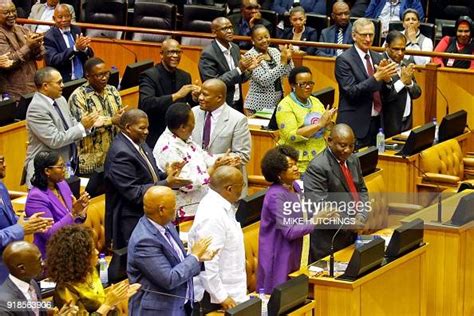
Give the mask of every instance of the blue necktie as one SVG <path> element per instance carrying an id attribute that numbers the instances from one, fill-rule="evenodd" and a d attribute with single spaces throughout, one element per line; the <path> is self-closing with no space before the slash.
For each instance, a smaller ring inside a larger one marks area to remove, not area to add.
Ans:
<path id="1" fill-rule="evenodd" d="M 74 55 L 73 62 L 74 71 L 75 79 L 78 79 L 83 78 L 83 69 L 81 61 L 79 57 L 80 56 Z M 63 33 L 67 36 L 70 48 L 74 48 L 75 43 L 74 40 L 72 33 L 69 31 Z"/>

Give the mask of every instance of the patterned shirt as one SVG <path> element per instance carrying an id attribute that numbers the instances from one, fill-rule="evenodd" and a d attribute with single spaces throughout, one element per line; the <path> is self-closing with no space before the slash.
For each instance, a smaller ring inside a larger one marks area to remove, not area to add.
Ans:
<path id="1" fill-rule="evenodd" d="M 79 161 L 79 170 L 80 174 L 91 174 L 97 168 L 103 166 L 105 158 L 112 140 L 118 132 L 118 128 L 112 125 L 112 118 L 123 106 L 118 90 L 113 86 L 107 85 L 101 94 L 97 93 L 88 82 L 75 90 L 69 99 L 69 105 L 72 113 L 79 122 L 84 115 L 97 111 L 99 115 L 104 117 L 104 125 L 99 128 L 93 128 L 90 134 L 86 137 L 79 141 L 78 149 Z"/>
<path id="2" fill-rule="evenodd" d="M 164 171 L 166 170 L 166 165 L 175 162 L 184 160 L 187 162 L 181 172 L 179 177 L 192 180 L 192 184 L 180 188 L 177 192 L 177 206 L 180 216 L 194 216 L 199 202 L 204 196 L 208 192 L 209 176 L 207 169 L 214 164 L 216 158 L 206 152 L 190 138 L 185 141 L 175 135 L 167 128 L 159 138 L 154 148 L 153 153 L 159 168 Z"/>

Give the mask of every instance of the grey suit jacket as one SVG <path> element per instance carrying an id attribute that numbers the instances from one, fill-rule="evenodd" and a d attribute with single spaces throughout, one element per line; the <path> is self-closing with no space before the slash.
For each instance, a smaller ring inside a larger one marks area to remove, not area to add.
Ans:
<path id="1" fill-rule="evenodd" d="M 250 160 L 251 144 L 251 137 L 248 125 L 247 119 L 244 115 L 226 104 L 223 104 L 223 109 L 213 130 L 211 130 L 211 137 L 208 149 L 209 153 L 214 155 L 223 154 L 230 148 L 232 153 L 240 157 L 242 164 L 241 169 L 243 173 L 245 182 L 246 182 L 246 171 L 245 164 Z M 197 107 L 191 109 L 193 110 L 195 117 L 195 127 L 192 134 L 193 139 L 197 144 L 202 144 L 203 132 L 206 112 Z"/>
<path id="2" fill-rule="evenodd" d="M 214 39 L 210 45 L 203 49 L 201 55 L 199 62 L 199 70 L 202 82 L 203 81 L 213 78 L 217 78 L 223 80 L 227 87 L 227 95 L 226 100 L 227 104 L 232 104 L 235 90 L 235 85 L 239 83 L 240 89 L 240 100 L 242 100 L 242 89 L 241 84 L 250 78 L 250 72 L 239 73 L 238 69 L 240 57 L 240 50 L 237 44 L 230 43 L 231 47 L 230 51 L 236 68 L 230 70 L 225 57 L 217 43 Z"/>
<path id="3" fill-rule="evenodd" d="M 46 4 L 44 3 L 36 2 L 31 8 L 30 15 L 29 13 L 28 19 L 41 20 L 42 15 L 46 8 Z M 76 22 L 75 12 L 74 8 L 70 5 L 66 4 L 68 7 L 70 11 L 72 18 L 72 22 Z M 36 32 L 38 25 L 32 24 L 28 24 L 24 26 L 28 28 L 32 31 Z"/>
<path id="4" fill-rule="evenodd" d="M 26 172 L 26 184 L 30 187 L 30 179 L 34 172 L 33 160 L 37 153 L 44 150 L 57 150 L 65 161 L 70 161 L 70 144 L 79 140 L 83 137 L 84 127 L 72 116 L 66 100 L 63 96 L 55 100 L 59 107 L 69 127 L 67 132 L 58 113 L 54 108 L 46 96 L 36 91 L 26 113 L 26 121 L 28 133 L 28 144 L 25 164 Z"/>
<path id="5" fill-rule="evenodd" d="M 10 302 L 10 304 L 13 302 L 17 303 L 21 301 L 27 302 L 27 299 L 17 286 L 12 282 L 10 278 L 7 278 L 4 283 L 0 287 L 0 314 L 3 315 L 28 316 L 35 316 L 34 312 L 30 309 L 26 309 L 22 311 L 16 310 L 12 310 L 8 303 Z M 39 301 L 41 298 L 41 293 L 36 281 L 32 280 L 31 284 L 35 289 Z M 40 312 L 40 315 L 45 315 L 45 312 Z"/>

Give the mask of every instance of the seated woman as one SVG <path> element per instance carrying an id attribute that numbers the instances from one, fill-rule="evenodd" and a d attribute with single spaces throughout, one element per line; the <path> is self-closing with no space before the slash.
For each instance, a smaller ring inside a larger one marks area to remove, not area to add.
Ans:
<path id="1" fill-rule="evenodd" d="M 318 42 L 318 36 L 317 31 L 313 28 L 306 25 L 306 16 L 304 8 L 299 6 L 292 8 L 289 12 L 289 19 L 291 26 L 279 31 L 280 33 L 278 37 L 282 39 L 286 39 L 300 41 L 311 41 Z M 293 51 L 302 50 L 314 56 L 316 49 L 312 47 L 305 47 L 307 46 L 300 47 L 293 45 Z"/>
<path id="2" fill-rule="evenodd" d="M 227 155 L 222 156 L 218 158 L 209 154 L 193 141 L 191 137 L 195 124 L 194 114 L 189 105 L 185 103 L 175 103 L 169 107 L 166 113 L 166 119 L 167 128 L 159 138 L 153 150 L 154 157 L 160 169 L 166 170 L 166 166 L 178 161 L 185 161 L 186 163 L 180 173 L 180 177 L 191 180 L 191 184 L 180 188 L 176 193 L 178 213 L 180 221 L 191 219 L 195 215 L 199 202 L 207 192 L 210 176 L 214 169 L 222 165 L 240 165 L 240 158 Z"/>
<path id="3" fill-rule="evenodd" d="M 447 36 L 443 37 L 434 50 L 436 52 L 456 53 L 463 54 L 474 55 L 474 41 L 472 40 L 473 30 L 473 21 L 467 16 L 461 16 L 457 21 L 455 25 L 456 35 L 455 37 L 451 37 Z M 434 57 L 432 62 L 447 67 L 471 69 L 474 69 L 474 60 L 464 60 L 449 58 Z"/>
<path id="4" fill-rule="evenodd" d="M 419 15 L 417 10 L 412 9 L 408 9 L 403 13 L 402 20 L 404 29 L 405 30 L 401 32 L 406 36 L 407 40 L 406 49 L 410 50 L 427 51 L 433 51 L 433 41 L 429 38 L 425 36 L 421 33 L 419 29 L 420 25 L 420 20 Z M 428 56 L 413 56 L 416 65 L 424 65 L 430 62 L 431 58 Z M 409 59 L 410 55 L 405 55 L 405 59 Z"/>
<path id="5" fill-rule="evenodd" d="M 106 295 L 96 268 L 98 261 L 98 252 L 95 247 L 92 230 L 89 228 L 77 225 L 72 225 L 58 230 L 51 238 L 48 243 L 46 264 L 48 276 L 56 283 L 54 298 L 55 305 L 59 308 L 65 304 L 71 304 L 75 305 L 79 308 L 78 315 L 96 312 L 101 315 L 105 315 L 114 308 L 118 304 L 133 296 L 140 287 L 139 284 L 128 285 L 127 281 L 112 286 Z"/>
<path id="6" fill-rule="evenodd" d="M 264 108 L 274 109 L 283 97 L 282 77 L 287 75 L 293 67 L 291 47 L 283 46 L 281 53 L 277 48 L 269 47 L 270 43 L 270 35 L 268 29 L 264 26 L 260 24 L 254 26 L 251 31 L 251 38 L 254 46 L 244 56 L 256 57 L 254 56 L 263 55 L 263 60 L 252 72 L 250 80 L 249 90 L 244 103 L 245 114 L 250 115 L 257 111 L 261 111 Z"/>
<path id="7" fill-rule="evenodd" d="M 83 192 L 78 200 L 74 198 L 68 184 L 65 180 L 65 164 L 63 159 L 56 151 L 41 151 L 34 157 L 34 172 L 31 182 L 33 187 L 28 194 L 25 207 L 25 212 L 28 217 L 38 212 L 42 212 L 44 217 L 53 219 L 54 223 L 51 228 L 42 233 L 35 233 L 34 238 L 34 242 L 40 250 L 44 259 L 46 249 L 46 244 L 48 240 L 56 231 L 62 227 L 76 223 L 81 223 L 85 221 L 87 207 L 89 203 L 89 196 L 87 192 Z"/>
<path id="8" fill-rule="evenodd" d="M 331 126 L 333 118 L 336 112 L 335 108 L 326 110 L 323 104 L 316 98 L 311 95 L 314 83 L 310 69 L 304 66 L 294 68 L 291 72 L 288 79 L 293 91 L 283 99 L 278 105 L 276 115 L 277 124 L 280 132 L 280 137 L 279 144 L 284 144 L 292 146 L 299 151 L 298 169 L 303 173 L 312 159 L 326 147 L 324 136 L 327 128 Z"/>

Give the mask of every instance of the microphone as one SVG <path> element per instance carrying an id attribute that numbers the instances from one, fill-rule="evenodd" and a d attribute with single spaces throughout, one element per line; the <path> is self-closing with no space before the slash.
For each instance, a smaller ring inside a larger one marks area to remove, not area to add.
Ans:
<path id="1" fill-rule="evenodd" d="M 439 184 L 435 182 L 434 185 L 435 183 L 438 192 L 437 203 L 437 221 L 435 222 L 442 223 L 442 200 L 440 186 Z M 414 163 L 408 160 L 406 155 L 402 155 L 402 158 L 408 161 L 410 165 L 412 165 L 416 169 L 421 172 L 421 173 L 424 177 L 429 178 L 425 171 L 420 168 Z"/>
<path id="2" fill-rule="evenodd" d="M 341 221 L 341 223 L 339 227 L 333 236 L 331 242 L 330 251 L 329 270 L 329 277 L 335 278 L 334 277 L 334 264 L 335 266 L 334 257 L 334 244 L 335 238 L 344 225 L 344 221 Z"/>
<path id="3" fill-rule="evenodd" d="M 134 58 L 134 63 L 137 63 L 138 60 L 137 55 L 135 52 L 122 44 L 115 39 L 114 38 L 110 38 L 112 41 L 112 42 L 117 44 L 121 47 L 128 51 L 132 54 L 133 54 Z M 99 34 L 103 37 L 109 38 L 104 32 L 103 32 Z"/>
<path id="4" fill-rule="evenodd" d="M 168 293 L 152 290 L 145 288 L 141 288 L 139 289 L 145 292 L 148 292 L 157 294 L 170 297 L 179 298 L 187 300 L 194 302 L 193 299 L 193 298 L 185 296 L 181 296 Z"/>
<path id="5" fill-rule="evenodd" d="M 437 87 L 437 90 L 441 95 L 446 103 L 446 115 L 450 114 L 449 113 L 449 103 L 446 97 L 443 93 L 439 87 Z"/>

